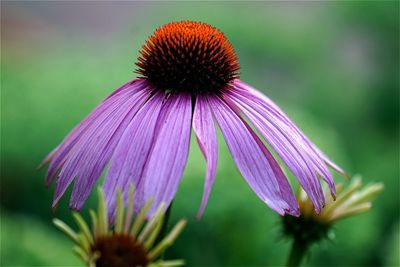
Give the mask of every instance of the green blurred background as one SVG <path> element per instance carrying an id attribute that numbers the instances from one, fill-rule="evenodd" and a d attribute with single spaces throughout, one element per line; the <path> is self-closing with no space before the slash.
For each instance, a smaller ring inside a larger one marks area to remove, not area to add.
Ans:
<path id="1" fill-rule="evenodd" d="M 368 266 L 399 265 L 399 2 L 216 2 L 9 2 L 1 1 L 1 252 L 1 266 L 55 266 L 80 264 L 71 253 L 71 242 L 53 227 L 51 219 L 55 216 L 72 223 L 68 207 L 68 193 L 55 213 L 51 213 L 52 190 L 44 187 L 44 171 L 35 171 L 42 158 L 98 103 L 114 89 L 134 77 L 134 63 L 141 45 L 157 26 L 176 20 L 198 20 L 214 25 L 223 31 L 235 47 L 241 63 L 241 78 L 274 99 L 305 132 L 332 158 L 352 175 L 360 172 L 366 182 L 383 181 L 386 190 L 379 196 L 370 212 L 337 223 L 335 240 L 313 248 L 305 266 L 333 266 L 337 265 Z M 168 251 L 167 258 L 185 258 L 189 266 L 242 266 L 283 265 L 291 244 L 280 236 L 279 217 L 260 201 L 237 172 L 223 139 L 219 137 L 219 162 L 216 180 L 206 211 L 201 220 L 193 219 L 201 201 L 205 168 L 204 160 L 193 138 L 190 158 L 172 212 L 172 222 L 186 216 L 190 222 L 173 248 Z M 96 198 L 93 193 L 82 212 L 86 217 L 88 208 L 94 207 Z M 336 175 L 337 182 L 344 179 Z"/>

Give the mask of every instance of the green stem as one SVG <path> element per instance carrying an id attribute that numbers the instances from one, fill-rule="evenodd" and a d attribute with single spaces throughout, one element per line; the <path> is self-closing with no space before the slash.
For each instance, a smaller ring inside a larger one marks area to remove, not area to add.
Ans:
<path id="1" fill-rule="evenodd" d="M 291 267 L 295 267 L 300 266 L 301 262 L 305 255 L 309 247 L 309 244 L 300 240 L 296 239 L 295 239 L 292 244 L 291 250 L 288 258 L 286 266 Z"/>

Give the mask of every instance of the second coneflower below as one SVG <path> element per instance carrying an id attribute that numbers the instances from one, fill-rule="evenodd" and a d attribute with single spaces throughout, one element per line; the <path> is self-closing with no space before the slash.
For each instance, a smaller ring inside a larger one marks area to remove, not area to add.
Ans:
<path id="1" fill-rule="evenodd" d="M 204 192 L 198 215 L 203 214 L 214 180 L 218 158 L 217 151 L 216 122 L 219 126 L 238 169 L 249 185 L 262 201 L 279 214 L 299 215 L 299 207 L 285 175 L 274 157 L 264 144 L 262 138 L 271 146 L 293 174 L 310 198 L 317 212 L 324 206 L 325 200 L 320 181 L 320 176 L 329 186 L 331 194 L 335 196 L 335 186 L 328 166 L 343 174 L 341 169 L 328 159 L 295 125 L 272 101 L 239 79 L 239 63 L 232 46 L 221 31 L 207 24 L 187 21 L 169 23 L 157 29 L 142 48 L 137 64 L 139 77 L 127 83 L 112 93 L 85 118 L 43 162 L 49 164 L 46 181 L 48 185 L 57 177 L 53 206 L 55 206 L 70 184 L 74 181 L 70 205 L 74 209 L 81 208 L 105 167 L 109 165 L 104 184 L 105 197 L 111 217 L 116 204 L 115 195 L 116 188 L 121 188 L 126 199 L 128 184 L 133 183 L 137 189 L 137 207 L 143 207 L 149 198 L 154 199 L 154 206 L 149 210 L 152 214 L 161 202 L 170 204 L 176 193 L 186 165 L 189 148 L 191 129 L 195 132 L 199 146 L 207 162 Z M 252 127 L 260 133 L 260 138 Z"/>
<path id="2" fill-rule="evenodd" d="M 134 197 L 133 186 L 131 186 L 129 192 L 126 209 L 123 208 L 123 200 L 121 192 L 117 190 L 117 205 L 115 223 L 111 226 L 107 213 L 103 191 L 99 188 L 99 203 L 97 213 L 90 209 L 90 214 L 92 221 L 91 227 L 87 224 L 79 213 L 73 212 L 74 218 L 79 227 L 79 231 L 76 232 L 63 222 L 54 218 L 54 224 L 74 241 L 75 245 L 73 250 L 82 260 L 88 267 L 113 267 L 117 266 L 136 267 L 174 267 L 183 265 L 185 261 L 179 260 L 167 260 L 160 259 L 160 255 L 169 247 L 171 246 L 186 224 L 186 220 L 179 221 L 167 235 L 161 239 L 160 237 L 165 218 L 163 211 L 163 204 L 160 205 L 152 218 L 146 222 L 146 214 L 151 205 L 151 200 L 141 209 L 136 217 L 133 215 Z"/>

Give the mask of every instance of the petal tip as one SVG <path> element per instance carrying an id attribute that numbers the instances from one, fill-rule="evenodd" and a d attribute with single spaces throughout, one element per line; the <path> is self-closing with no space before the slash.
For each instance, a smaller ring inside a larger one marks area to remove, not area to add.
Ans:
<path id="1" fill-rule="evenodd" d="M 288 214 L 295 217 L 299 217 L 301 214 L 299 209 L 298 208 L 294 210 L 293 209 L 287 210 L 285 210 L 286 214 Z"/>
<path id="2" fill-rule="evenodd" d="M 53 202 L 51 207 L 52 213 L 55 213 L 58 207 L 58 202 Z"/>
<path id="3" fill-rule="evenodd" d="M 195 217 L 196 220 L 200 220 L 202 216 L 202 214 L 197 213 Z"/>

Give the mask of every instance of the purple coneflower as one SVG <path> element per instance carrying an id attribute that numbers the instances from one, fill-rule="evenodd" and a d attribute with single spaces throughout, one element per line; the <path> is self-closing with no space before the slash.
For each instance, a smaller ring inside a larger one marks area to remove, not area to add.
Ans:
<path id="1" fill-rule="evenodd" d="M 158 28 L 143 46 L 137 64 L 139 77 L 127 83 L 112 93 L 85 118 L 43 162 L 49 164 L 46 180 L 47 185 L 57 176 L 53 206 L 55 205 L 75 178 L 70 204 L 71 208 L 80 209 L 107 164 L 110 164 L 103 184 L 107 205 L 110 211 L 115 210 L 115 190 L 121 187 L 126 201 L 128 186 L 132 182 L 137 189 L 136 209 L 140 209 L 149 198 L 155 199 L 151 213 L 163 201 L 168 207 L 176 193 L 187 161 L 192 127 L 207 164 L 204 192 L 198 216 L 203 213 L 214 181 L 217 163 L 217 142 L 215 121 L 219 126 L 239 171 L 259 198 L 279 214 L 299 215 L 299 208 L 289 183 L 280 166 L 248 122 L 252 124 L 288 167 L 310 198 L 318 213 L 324 205 L 325 201 L 319 178 L 323 179 L 329 186 L 332 196 L 335 196 L 335 186 L 328 165 L 342 174 L 344 172 L 328 159 L 294 124 L 272 101 L 239 79 L 239 62 L 232 46 L 221 31 L 205 23 L 185 21 L 170 23 Z"/>

